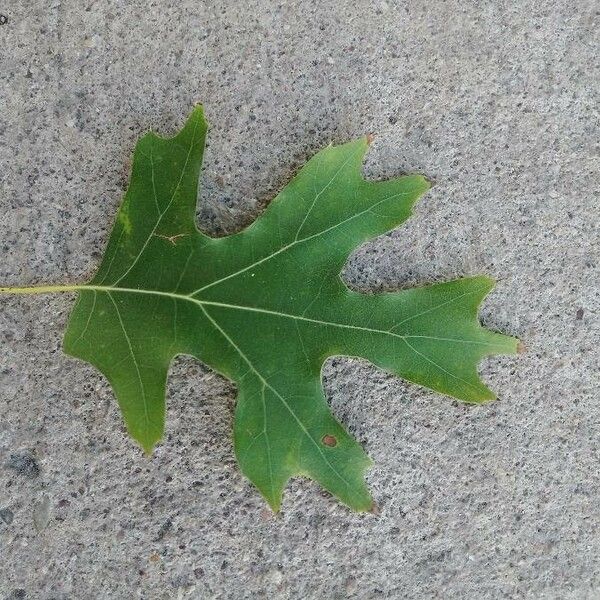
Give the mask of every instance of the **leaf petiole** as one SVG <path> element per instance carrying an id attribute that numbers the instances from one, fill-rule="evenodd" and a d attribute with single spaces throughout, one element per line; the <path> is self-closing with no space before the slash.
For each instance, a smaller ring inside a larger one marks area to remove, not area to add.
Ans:
<path id="1" fill-rule="evenodd" d="M 0 294 L 42 294 L 51 293 L 70 292 L 89 289 L 89 286 L 82 284 L 77 284 L 73 285 L 58 285 L 40 286 L 18 287 L 0 287 Z"/>
<path id="2" fill-rule="evenodd" d="M 84 290 L 89 288 L 89 286 L 80 284 L 76 284 L 74 285 L 35 285 L 27 287 L 0 287 L 0 294 L 53 294 L 61 292 L 76 292 L 80 290 Z"/>

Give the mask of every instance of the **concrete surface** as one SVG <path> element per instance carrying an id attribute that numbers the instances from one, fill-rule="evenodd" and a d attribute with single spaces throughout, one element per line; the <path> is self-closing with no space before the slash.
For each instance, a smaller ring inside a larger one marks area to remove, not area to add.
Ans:
<path id="1" fill-rule="evenodd" d="M 486 325 L 520 336 L 529 351 L 518 357 L 489 359 L 480 370 L 501 398 L 496 403 L 474 409 L 385 375 L 364 362 L 342 359 L 330 361 L 325 378 L 333 409 L 377 462 L 368 477 L 381 514 L 356 516 L 302 479 L 290 485 L 281 515 L 275 519 L 235 466 L 230 437 L 235 388 L 194 361 L 179 359 L 170 379 L 167 439 L 149 460 L 126 438 L 110 389 L 97 371 L 61 353 L 61 337 L 72 301 L 68 296 L 1 299 L 0 313 L 0 597 L 33 599 L 310 598 L 600 599 L 600 405 L 599 380 L 600 238 L 598 230 L 599 12 L 596 0 L 396 1 L 180 1 L 7 0 L 0 9 L 0 107 L 0 280 L 5 284 L 86 280 L 97 266 L 128 177 L 130 156 L 136 139 L 149 127 L 170 134 L 182 123 L 194 102 L 203 101 L 211 126 L 198 221 L 211 232 L 231 232 L 249 222 L 306 157 L 331 140 L 342 141 L 370 132 L 377 134 L 364 171 L 372 178 L 417 170 L 438 181 L 406 226 L 367 245 L 354 255 L 344 275 L 357 289 L 389 289 L 485 271 L 501 280 L 481 314 Z"/>

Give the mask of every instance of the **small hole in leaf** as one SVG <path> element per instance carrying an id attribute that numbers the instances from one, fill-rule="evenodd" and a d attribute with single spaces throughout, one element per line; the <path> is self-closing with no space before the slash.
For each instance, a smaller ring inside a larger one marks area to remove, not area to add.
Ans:
<path id="1" fill-rule="evenodd" d="M 330 447 L 335 447 L 337 444 L 337 440 L 335 436 L 327 434 L 327 435 L 323 436 L 322 441 L 323 444 Z"/>

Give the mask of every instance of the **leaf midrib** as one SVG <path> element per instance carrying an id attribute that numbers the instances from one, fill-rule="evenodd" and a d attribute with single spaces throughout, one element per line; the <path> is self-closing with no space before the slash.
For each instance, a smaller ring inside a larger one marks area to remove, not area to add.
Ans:
<path id="1" fill-rule="evenodd" d="M 160 296 L 178 300 L 188 301 L 199 306 L 210 306 L 272 315 L 277 317 L 297 320 L 320 325 L 344 328 L 386 335 L 400 339 L 426 339 L 436 341 L 454 342 L 494 347 L 494 345 L 484 341 L 472 340 L 457 338 L 447 338 L 436 336 L 405 334 L 405 335 L 395 333 L 389 330 L 383 330 L 332 321 L 321 320 L 299 315 L 257 307 L 197 299 L 190 295 L 180 294 L 157 290 L 150 290 L 138 288 L 129 288 L 83 284 L 72 286 L 65 286 L 67 291 L 84 291 L 88 290 L 109 293 L 113 292 Z M 478 293 L 482 289 L 476 289 L 455 297 L 451 300 L 429 308 L 421 313 L 409 317 L 393 326 L 395 328 L 408 321 L 447 305 L 464 297 Z"/>
<path id="2" fill-rule="evenodd" d="M 478 391 L 477 387 L 470 382 L 447 370 L 415 347 L 407 340 L 412 339 L 425 339 L 444 342 L 451 342 L 485 346 L 493 349 L 494 345 L 483 341 L 420 335 L 403 335 L 388 331 L 343 323 L 313 319 L 309 317 L 249 306 L 224 303 L 214 301 L 200 300 L 191 296 L 156 290 L 145 290 L 137 288 L 128 288 L 82 284 L 75 286 L 66 286 L 73 291 L 81 291 L 90 290 L 108 293 L 115 292 L 154 295 L 191 302 L 199 306 L 206 316 L 205 306 L 212 306 L 236 310 L 242 310 L 256 313 L 269 314 L 276 317 L 293 319 L 297 322 L 302 321 L 325 326 L 330 326 L 385 335 L 400 339 L 412 352 L 444 373 L 472 389 Z M 421 313 L 425 314 L 465 297 L 478 293 L 482 289 L 476 289 L 456 297 L 449 301 L 442 303 Z M 412 320 L 420 315 L 410 315 L 406 320 Z M 504 348 L 498 347 L 498 351 L 502 352 Z M 402 325 L 402 321 L 394 326 Z"/>

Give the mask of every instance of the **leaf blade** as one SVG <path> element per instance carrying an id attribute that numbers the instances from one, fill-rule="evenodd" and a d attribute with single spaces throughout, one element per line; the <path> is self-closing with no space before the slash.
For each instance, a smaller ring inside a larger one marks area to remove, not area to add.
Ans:
<path id="1" fill-rule="evenodd" d="M 368 146 L 366 139 L 327 148 L 314 156 L 253 224 L 237 234 L 214 240 L 198 231 L 194 222 L 198 176 L 203 153 L 206 124 L 201 109 L 195 109 L 181 133 L 170 140 L 147 134 L 136 147 L 131 181 L 97 275 L 80 293 L 65 336 L 65 351 L 95 365 L 108 379 L 116 394 L 130 433 L 148 452 L 163 435 L 165 412 L 164 390 L 170 361 L 178 354 L 191 354 L 238 384 L 234 429 L 235 452 L 241 468 L 273 508 L 278 511 L 286 482 L 295 475 L 309 476 L 354 510 L 370 510 L 372 500 L 363 478 L 371 462 L 362 448 L 332 415 L 322 390 L 321 371 L 325 358 L 335 355 L 361 356 L 384 369 L 416 383 L 469 402 L 482 402 L 494 396 L 477 375 L 477 364 L 485 355 L 516 351 L 516 340 L 483 329 L 477 318 L 478 307 L 494 284 L 487 278 L 471 278 L 393 293 L 368 295 L 352 292 L 338 276 L 349 254 L 361 243 L 404 222 L 429 184 L 422 176 L 411 175 L 381 182 L 364 181 L 361 163 Z"/>

